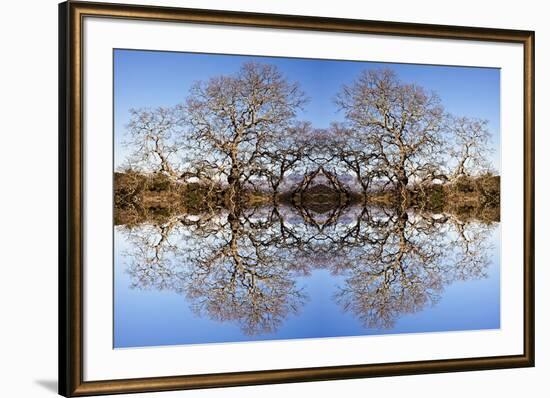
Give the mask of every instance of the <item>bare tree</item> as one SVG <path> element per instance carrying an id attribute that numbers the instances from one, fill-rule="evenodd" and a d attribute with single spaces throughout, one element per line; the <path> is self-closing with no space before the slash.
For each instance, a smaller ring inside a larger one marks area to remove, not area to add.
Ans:
<path id="1" fill-rule="evenodd" d="M 182 108 L 183 116 L 190 133 L 190 140 L 196 143 L 196 150 L 200 150 L 202 158 L 208 156 L 212 164 L 219 172 L 220 177 L 226 179 L 232 193 L 231 198 L 254 176 L 261 173 L 262 164 L 258 161 L 265 147 L 276 139 L 293 125 L 293 120 L 297 111 L 305 102 L 305 98 L 297 83 L 289 83 L 273 64 L 245 63 L 239 72 L 233 75 L 216 77 L 204 82 L 195 83 L 185 104 Z"/>
<path id="2" fill-rule="evenodd" d="M 278 139 L 274 140 L 266 147 L 259 161 L 263 164 L 258 168 L 261 169 L 260 174 L 266 178 L 274 194 L 277 194 L 280 186 L 289 172 L 295 168 L 298 163 L 302 161 L 307 147 L 309 146 L 308 139 L 311 129 L 312 131 L 311 123 L 307 122 L 298 122 L 293 126 L 282 132 Z"/>
<path id="3" fill-rule="evenodd" d="M 270 209 L 241 209 L 241 213 L 186 215 L 174 216 L 160 223 L 147 223 L 139 226 L 122 228 L 128 245 L 123 255 L 134 288 L 170 290 L 186 295 L 193 310 L 212 319 L 239 324 L 244 332 L 251 335 L 275 332 L 289 315 L 297 313 L 308 298 L 295 278 L 309 274 L 312 269 L 327 269 L 342 276 L 343 280 L 334 298 L 338 304 L 355 315 L 368 327 L 391 328 L 402 315 L 419 311 L 436 302 L 447 285 L 455 281 L 485 278 L 490 261 L 492 225 L 462 219 L 455 215 L 435 215 L 380 208 L 345 209 L 314 215 L 308 209 L 276 208 Z"/>
<path id="4" fill-rule="evenodd" d="M 244 333 L 251 335 L 274 333 L 287 317 L 298 312 L 307 298 L 295 279 L 296 274 L 304 272 L 293 261 L 281 239 L 278 220 L 269 212 L 262 214 L 229 213 L 223 218 L 218 214 L 194 216 L 177 216 L 160 225 L 147 224 L 131 229 L 122 229 L 130 246 L 124 253 L 126 268 L 132 279 L 132 288 L 170 290 L 186 295 L 193 311 L 219 321 L 235 322 L 240 325 Z"/>
<path id="5" fill-rule="evenodd" d="M 407 84 L 400 81 L 391 69 L 365 71 L 350 85 L 344 86 L 335 101 L 345 113 L 351 131 L 356 135 L 355 139 L 364 153 L 375 161 L 375 169 L 378 180 L 392 184 L 404 194 L 410 180 L 429 169 L 437 169 L 441 163 L 440 154 L 443 127 L 443 110 L 438 96 L 414 84 Z"/>
<path id="6" fill-rule="evenodd" d="M 178 140 L 180 138 L 181 130 L 176 108 L 170 107 L 159 107 L 155 109 L 143 108 L 130 110 L 130 120 L 127 126 L 127 134 L 128 138 L 124 141 L 124 145 L 132 150 L 127 163 L 133 167 L 149 172 L 158 172 L 173 177 L 177 176 L 177 172 L 174 158 L 180 147 Z"/>
<path id="7" fill-rule="evenodd" d="M 356 134 L 353 130 L 348 128 L 340 123 L 333 123 L 329 129 L 333 141 L 331 146 L 337 154 L 337 158 L 346 173 L 351 173 L 360 187 L 363 194 L 366 194 L 375 178 L 380 175 L 379 158 L 377 154 L 368 150 L 364 145 L 363 141 L 364 137 L 360 134 Z"/>
<path id="8" fill-rule="evenodd" d="M 453 178 L 478 174 L 489 169 L 488 158 L 490 153 L 489 144 L 490 133 L 488 127 L 488 121 L 475 118 L 459 117 L 449 116 L 449 131 L 451 135 L 452 146 L 450 151 L 451 159 L 456 162 L 455 168 L 452 174 Z"/>
<path id="9" fill-rule="evenodd" d="M 445 287 L 457 280 L 485 279 L 489 265 L 488 236 L 491 226 L 484 226 L 476 222 L 470 223 L 459 222 L 455 217 L 435 217 L 429 214 L 402 213 L 394 210 L 370 209 L 365 208 L 348 230 L 341 234 L 338 253 L 347 261 L 334 262 L 335 271 L 347 276 L 334 298 L 345 310 L 353 313 L 369 328 L 392 328 L 397 320 L 403 315 L 417 312 L 438 301 Z"/>

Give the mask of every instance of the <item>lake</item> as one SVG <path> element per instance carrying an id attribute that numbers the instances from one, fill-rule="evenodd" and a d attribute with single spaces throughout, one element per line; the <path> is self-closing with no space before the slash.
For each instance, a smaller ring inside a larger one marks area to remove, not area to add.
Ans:
<path id="1" fill-rule="evenodd" d="M 145 221 L 131 225 L 116 225 L 114 233 L 114 348 L 287 339 L 322 338 L 349 336 L 496 329 L 500 328 L 500 222 L 481 222 L 470 216 L 352 205 L 347 207 L 300 209 L 289 206 L 250 208 L 231 213 L 220 209 L 198 214 L 184 214 Z"/>

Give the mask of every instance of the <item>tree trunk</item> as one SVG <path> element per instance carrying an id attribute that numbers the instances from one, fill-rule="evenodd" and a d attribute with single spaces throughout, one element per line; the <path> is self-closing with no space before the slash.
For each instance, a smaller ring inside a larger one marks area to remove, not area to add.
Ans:
<path id="1" fill-rule="evenodd" d="M 408 183 L 408 179 L 403 162 L 399 167 L 397 171 L 397 187 L 399 192 L 400 198 L 400 206 L 402 210 L 406 209 L 409 204 L 409 192 L 407 188 Z"/>
<path id="2" fill-rule="evenodd" d="M 236 164 L 236 156 L 231 156 L 232 160 L 232 164 L 229 176 L 228 175 L 227 181 L 229 186 L 228 189 L 228 193 L 227 197 L 228 201 L 228 205 L 231 211 L 236 211 L 240 201 L 241 188 L 241 174 L 240 170 Z"/>

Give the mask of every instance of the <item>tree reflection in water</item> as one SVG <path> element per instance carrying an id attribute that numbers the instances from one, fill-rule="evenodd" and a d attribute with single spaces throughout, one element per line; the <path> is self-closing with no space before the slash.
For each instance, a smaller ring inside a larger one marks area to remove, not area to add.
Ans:
<path id="1" fill-rule="evenodd" d="M 484 278 L 490 262 L 490 235 L 496 224 L 467 220 L 451 214 L 434 214 L 373 207 L 349 206 L 336 206 L 313 210 L 293 206 L 283 205 L 270 207 L 229 210 L 194 215 L 185 214 L 167 218 L 160 222 L 146 222 L 137 226 L 118 226 L 128 245 L 123 253 L 124 265 L 131 278 L 133 288 L 175 291 L 186 296 L 194 313 L 214 320 L 237 323 L 246 335 L 273 334 L 289 315 L 298 313 L 309 298 L 297 282 L 298 277 L 308 275 L 313 269 L 325 269 L 343 278 L 333 298 L 344 311 L 352 313 L 368 328 L 391 329 L 402 315 L 418 312 L 438 302 L 445 286 L 455 281 Z"/>
<path id="2" fill-rule="evenodd" d="M 378 209 L 371 211 L 365 208 L 354 224 L 348 230 L 343 240 L 346 262 L 338 264 L 337 272 L 342 272 L 346 277 L 344 285 L 339 288 L 335 299 L 345 310 L 354 313 L 366 327 L 373 328 L 391 329 L 399 317 L 408 313 L 414 313 L 437 302 L 444 287 L 454 281 L 485 277 L 489 261 L 489 246 L 488 239 L 492 226 L 478 223 L 464 223 L 457 220 L 452 216 L 399 212 L 391 213 Z"/>

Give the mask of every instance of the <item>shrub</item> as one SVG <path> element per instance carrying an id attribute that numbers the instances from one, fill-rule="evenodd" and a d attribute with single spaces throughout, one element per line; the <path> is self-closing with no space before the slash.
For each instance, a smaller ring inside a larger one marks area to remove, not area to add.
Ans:
<path id="1" fill-rule="evenodd" d="M 115 172 L 114 177 L 114 200 L 115 206 L 122 207 L 131 205 L 135 205 L 141 202 L 146 183 L 144 176 L 134 172 L 121 173 Z"/>
<path id="2" fill-rule="evenodd" d="M 151 175 L 147 177 L 147 190 L 153 192 L 162 192 L 171 191 L 174 186 L 175 182 L 169 177 L 163 174 L 157 173 Z"/>

